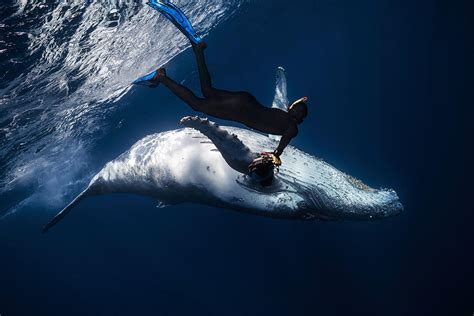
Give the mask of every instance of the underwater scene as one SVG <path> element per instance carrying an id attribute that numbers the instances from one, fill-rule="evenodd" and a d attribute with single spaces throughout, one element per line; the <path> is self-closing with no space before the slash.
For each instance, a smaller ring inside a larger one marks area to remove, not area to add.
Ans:
<path id="1" fill-rule="evenodd" d="M 0 316 L 27 315 L 472 315 L 474 308 L 473 208 L 471 190 L 474 83 L 473 6 L 471 2 L 416 1 L 280 0 L 8 0 L 0 2 Z"/>

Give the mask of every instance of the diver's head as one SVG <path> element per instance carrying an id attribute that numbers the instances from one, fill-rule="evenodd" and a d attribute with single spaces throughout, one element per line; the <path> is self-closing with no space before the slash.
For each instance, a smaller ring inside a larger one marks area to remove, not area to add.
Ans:
<path id="1" fill-rule="evenodd" d="M 304 97 L 297 100 L 290 105 L 288 112 L 291 116 L 295 118 L 298 124 L 302 123 L 306 117 L 308 113 L 308 109 L 306 103 L 304 102 L 306 102 L 308 98 Z"/>

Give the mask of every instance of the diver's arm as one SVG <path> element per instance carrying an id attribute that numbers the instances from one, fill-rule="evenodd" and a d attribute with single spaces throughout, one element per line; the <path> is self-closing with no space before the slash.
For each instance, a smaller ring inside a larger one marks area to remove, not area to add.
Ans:
<path id="1" fill-rule="evenodd" d="M 293 125 L 289 128 L 287 130 L 282 136 L 282 137 L 277 148 L 274 152 L 274 155 L 278 157 L 282 154 L 283 151 L 290 142 L 292 138 L 296 137 L 298 133 L 298 130 L 296 125 L 297 124 Z"/>

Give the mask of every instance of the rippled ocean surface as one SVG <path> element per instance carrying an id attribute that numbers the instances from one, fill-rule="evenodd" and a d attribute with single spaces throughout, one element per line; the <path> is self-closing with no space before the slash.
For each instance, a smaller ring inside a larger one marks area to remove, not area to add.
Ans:
<path id="1" fill-rule="evenodd" d="M 473 313 L 474 274 L 471 190 L 473 96 L 470 83 L 474 82 L 472 3 L 432 1 L 267 0 L 220 0 L 176 1 L 207 41 L 206 59 L 216 88 L 251 91 L 262 103 L 271 105 L 274 94 L 276 68 L 283 65 L 287 72 L 289 99 L 309 96 L 310 113 L 292 144 L 375 187 L 395 188 L 406 210 L 401 215 L 378 222 L 307 222 L 269 219 L 191 203 L 162 208 L 152 199 L 122 194 L 87 199 L 47 235 L 40 235 L 42 226 L 84 188 L 95 173 L 145 135 L 177 128 L 180 117 L 196 114 L 164 88 L 131 87 L 129 82 L 163 64 L 171 77 L 199 93 L 195 61 L 186 38 L 142 1 L 100 1 L 6 0 L 0 2 L 0 315 L 469 315 Z"/>
<path id="2" fill-rule="evenodd" d="M 107 132 L 108 124 L 107 119 L 123 95 L 128 92 L 134 79 L 169 61 L 189 45 L 186 39 L 180 35 L 173 25 L 150 9 L 144 1 L 45 1 L 39 0 L 2 3 L 0 25 L 2 35 L 0 54 L 0 118 L 0 160 L 1 169 L 0 195 L 9 192 L 18 185 L 32 184 L 34 192 L 41 186 L 55 185 L 66 186 L 80 179 L 80 173 L 85 173 L 84 164 L 76 163 L 79 157 L 86 158 L 92 141 Z M 241 6 L 241 1 L 183 1 L 176 3 L 192 18 L 198 32 L 203 35 L 233 14 Z M 51 174 L 57 176 L 52 185 Z"/>

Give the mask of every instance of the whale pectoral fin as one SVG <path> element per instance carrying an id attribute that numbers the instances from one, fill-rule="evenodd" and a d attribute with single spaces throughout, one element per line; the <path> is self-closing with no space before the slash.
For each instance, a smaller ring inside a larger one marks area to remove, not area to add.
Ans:
<path id="1" fill-rule="evenodd" d="M 72 209 L 74 207 L 83 199 L 89 195 L 88 193 L 88 189 L 87 189 L 82 192 L 70 203 L 57 214 L 44 226 L 42 230 L 42 234 L 44 234 L 55 225 L 65 217 Z"/>
<path id="2" fill-rule="evenodd" d="M 236 135 L 232 134 L 221 128 L 215 123 L 210 121 L 206 118 L 202 118 L 188 116 L 181 119 L 180 123 L 187 127 L 189 127 L 197 130 L 209 138 L 219 151 L 224 159 L 231 168 L 241 173 L 246 174 L 248 173 L 248 167 L 255 157 L 256 156 Z"/>

